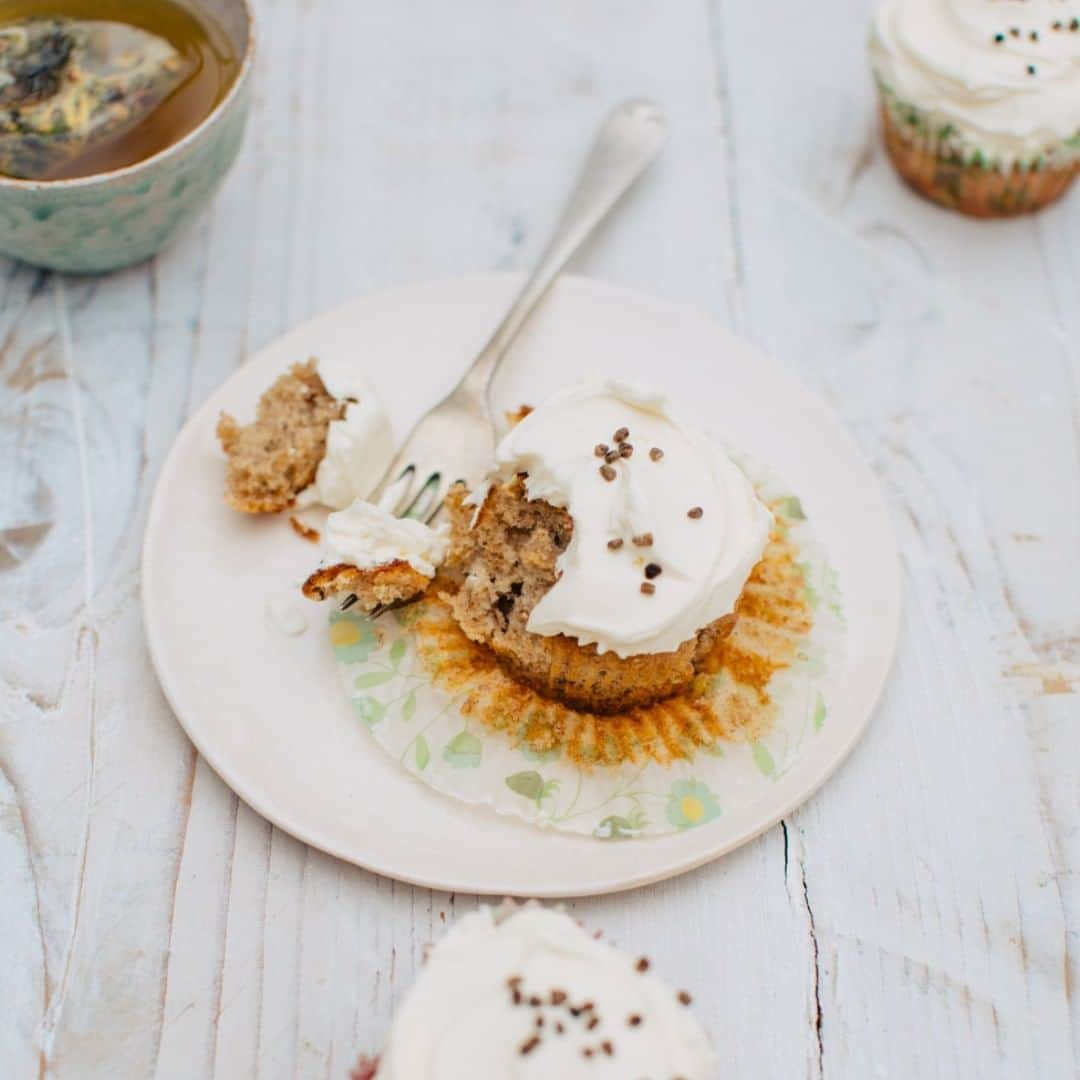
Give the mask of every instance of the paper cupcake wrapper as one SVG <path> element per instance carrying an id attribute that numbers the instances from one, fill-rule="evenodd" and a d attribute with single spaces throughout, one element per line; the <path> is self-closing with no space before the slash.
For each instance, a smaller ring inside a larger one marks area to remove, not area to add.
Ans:
<path id="1" fill-rule="evenodd" d="M 1044 149 L 1041 153 L 1030 159 L 1005 159 L 981 142 L 979 133 L 957 118 L 924 109 L 902 99 L 876 72 L 875 79 L 882 111 L 898 135 L 907 143 L 915 145 L 943 160 L 959 166 L 969 166 L 1003 174 L 1064 170 L 1076 165 L 1080 159 L 1080 129 L 1072 136 Z"/>
<path id="2" fill-rule="evenodd" d="M 1003 162 L 995 159 L 993 154 L 968 137 L 959 125 L 935 117 L 898 99 L 891 89 L 879 82 L 884 141 L 890 158 L 899 175 L 920 194 L 939 204 L 976 217 L 1009 217 L 1035 211 L 1058 199 L 1069 188 L 1080 166 L 1080 133 L 1031 161 Z"/>
<path id="3" fill-rule="evenodd" d="M 708 825 L 736 803 L 752 800 L 797 765 L 805 747 L 828 723 L 829 700 L 844 665 L 844 624 L 839 585 L 823 548 L 815 539 L 798 500 L 755 466 L 742 463 L 764 499 L 777 508 L 788 540 L 797 546 L 806 600 L 813 612 L 813 627 L 797 642 L 792 665 L 773 676 L 768 685 L 769 730 L 754 722 L 729 725 L 688 750 L 691 756 L 659 761 L 653 754 L 612 766 L 583 767 L 563 748 L 536 750 L 514 722 L 497 728 L 476 718 L 476 688 L 449 689 L 432 674 L 432 657 L 420 655 L 415 624 L 431 615 L 421 603 L 374 622 L 350 612 L 332 612 L 329 629 L 344 689 L 356 716 L 382 750 L 418 780 L 451 797 L 546 827 L 607 840 L 668 835 Z M 722 671 L 710 687 L 720 719 L 737 703 Z"/>

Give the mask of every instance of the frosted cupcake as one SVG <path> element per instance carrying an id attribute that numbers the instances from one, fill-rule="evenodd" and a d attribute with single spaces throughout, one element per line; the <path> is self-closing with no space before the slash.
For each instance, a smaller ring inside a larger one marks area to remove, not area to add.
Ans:
<path id="1" fill-rule="evenodd" d="M 880 94 L 886 148 L 897 171 L 915 190 L 937 203 L 979 217 L 1010 216 L 1039 209 L 1066 192 L 1080 164 L 1080 0 L 886 0 L 872 21 L 869 46 L 871 63 Z"/>
<path id="2" fill-rule="evenodd" d="M 449 568 L 463 579 L 449 606 L 467 637 L 488 647 L 517 677 L 553 700 L 595 713 L 615 713 L 660 701 L 688 688 L 720 637 L 730 630 L 737 601 L 769 538 L 773 518 L 742 471 L 704 435 L 672 418 L 661 395 L 612 380 L 577 385 L 552 397 L 513 428 L 497 449 L 495 470 L 486 487 L 466 500 L 451 498 L 452 540 Z"/>
<path id="3" fill-rule="evenodd" d="M 353 1075 L 364 1080 L 424 1080 L 437 1077 L 602 1079 L 646 1076 L 706 1080 L 714 1075 L 715 1059 L 707 1037 L 691 1011 L 691 995 L 671 989 L 651 974 L 649 960 L 629 957 L 591 936 L 566 915 L 534 904 L 512 912 L 483 909 L 462 919 L 432 951 L 417 981 L 396 1013 L 385 1049 L 378 1059 L 363 1061 Z"/>

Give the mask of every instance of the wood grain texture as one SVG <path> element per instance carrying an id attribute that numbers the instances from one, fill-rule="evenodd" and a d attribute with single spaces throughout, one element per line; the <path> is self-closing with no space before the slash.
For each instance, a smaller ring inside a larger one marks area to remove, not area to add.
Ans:
<path id="1" fill-rule="evenodd" d="M 262 0 L 255 123 L 241 160 L 211 212 L 169 251 L 142 267 L 101 279 L 60 278 L 0 262 L 0 1002 L 0 1077 L 343 1077 L 358 1050 L 377 1048 L 430 940 L 477 902 L 385 881 L 306 848 L 255 816 L 195 754 L 164 703 L 145 653 L 137 599 L 140 540 L 153 481 L 179 425 L 248 354 L 300 320 L 373 287 L 494 267 L 521 267 L 536 254 L 595 121 L 615 99 L 644 94 L 665 102 L 674 123 L 670 151 L 576 268 L 698 306 L 756 341 L 832 401 L 890 492 L 905 569 L 905 617 L 898 666 L 865 741 L 826 789 L 777 829 L 707 869 L 630 895 L 571 903 L 574 912 L 627 947 L 654 955 L 664 976 L 692 989 L 730 1075 L 742 1077 L 1073 1077 L 1080 1048 L 1080 576 L 1079 196 L 1029 221 L 972 223 L 916 201 L 893 176 L 878 143 L 863 47 L 867 0 L 751 5 L 725 0 L 556 0 L 539 4 Z"/>

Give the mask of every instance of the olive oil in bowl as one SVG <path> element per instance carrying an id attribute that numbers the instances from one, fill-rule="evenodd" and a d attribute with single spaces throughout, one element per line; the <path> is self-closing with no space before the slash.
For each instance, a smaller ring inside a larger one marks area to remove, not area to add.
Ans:
<path id="1" fill-rule="evenodd" d="M 67 180 L 109 173 L 141 162 L 165 149 L 199 126 L 223 99 L 236 78 L 242 60 L 225 31 L 196 3 L 188 6 L 178 0 L 3 0 L 0 22 L 0 176 L 37 181 Z"/>

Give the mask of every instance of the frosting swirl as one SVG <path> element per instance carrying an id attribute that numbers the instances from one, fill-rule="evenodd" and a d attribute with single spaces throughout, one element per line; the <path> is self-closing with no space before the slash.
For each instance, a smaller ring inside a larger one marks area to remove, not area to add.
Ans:
<path id="1" fill-rule="evenodd" d="M 379 1080 L 473 1080 L 477 1078 L 589 1080 L 643 1076 L 706 1080 L 713 1075 L 714 1057 L 707 1038 L 683 999 L 654 977 L 636 968 L 635 961 L 592 937 L 565 914 L 531 905 L 499 921 L 488 907 L 462 918 L 432 951 L 418 979 L 398 1011 L 376 1075 Z"/>
<path id="2" fill-rule="evenodd" d="M 773 519 L 740 469 L 701 433 L 678 422 L 668 413 L 663 397 L 646 389 L 608 380 L 585 383 L 555 395 L 511 430 L 496 450 L 496 472 L 502 479 L 524 472 L 528 497 L 567 509 L 575 521 L 572 540 L 556 566 L 562 576 L 534 608 L 526 628 L 542 636 L 565 635 L 622 657 L 675 651 L 702 628 L 730 612 L 766 544 Z M 596 455 L 601 444 L 615 455 L 609 463 Z M 632 448 L 627 456 L 617 456 L 619 441 Z"/>
<path id="3" fill-rule="evenodd" d="M 987 162 L 1005 167 L 1049 157 L 1055 160 L 1075 155 L 1078 148 L 1066 144 L 1080 132 L 1080 1 L 1068 0 L 885 0 L 872 22 L 869 46 L 872 65 L 881 87 L 902 106 L 914 107 L 931 115 L 934 137 L 980 153 Z"/>

